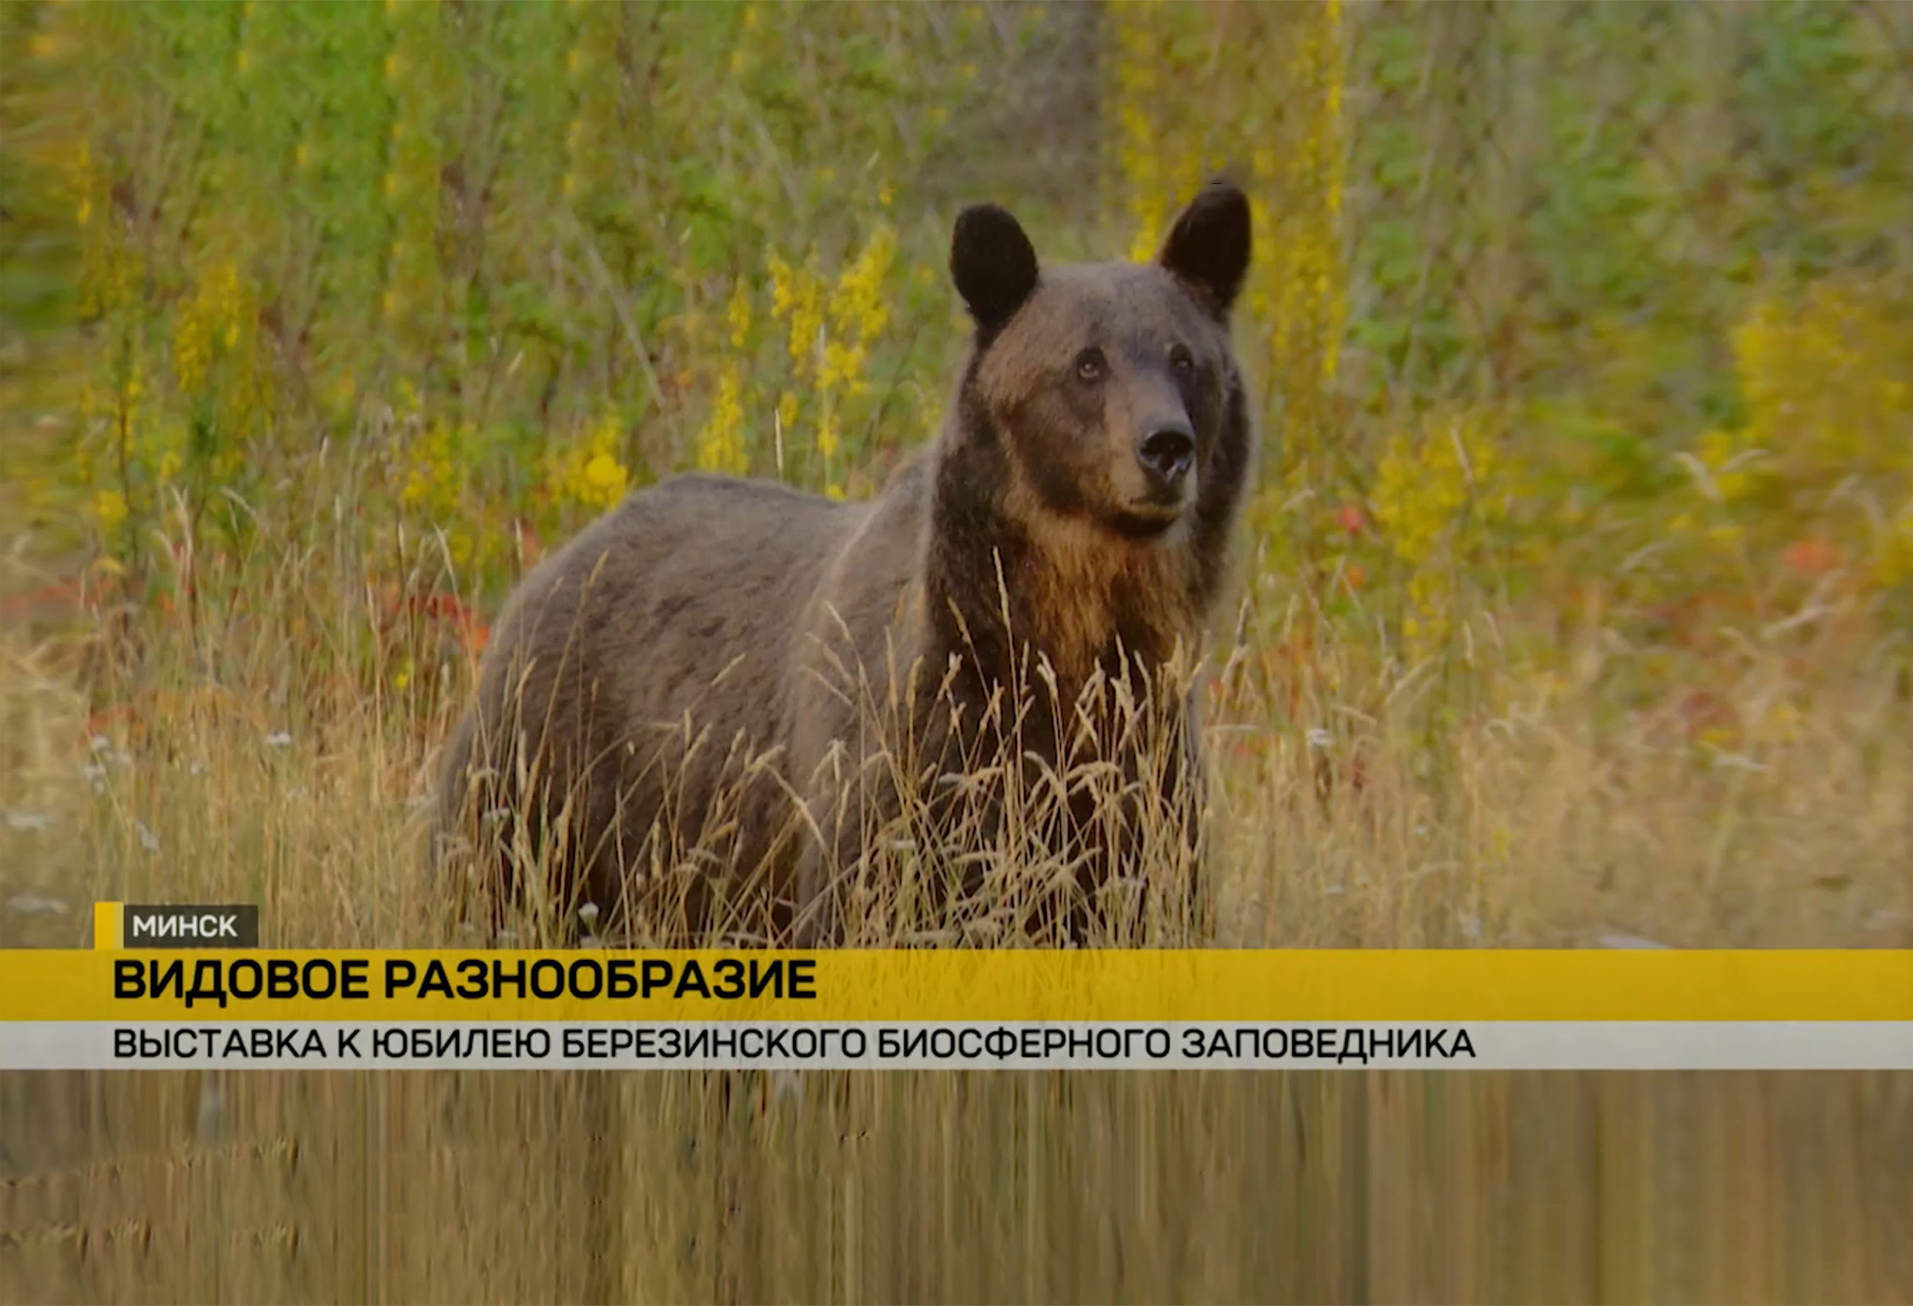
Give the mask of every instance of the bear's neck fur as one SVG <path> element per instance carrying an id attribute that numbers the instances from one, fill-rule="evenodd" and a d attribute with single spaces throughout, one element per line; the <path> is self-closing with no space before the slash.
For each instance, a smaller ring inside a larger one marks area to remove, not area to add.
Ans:
<path id="1" fill-rule="evenodd" d="M 931 665 L 943 665 L 955 654 L 963 696 L 987 697 L 996 688 L 1017 689 L 1046 700 L 1051 695 L 1038 661 L 1047 661 L 1066 707 L 1098 670 L 1112 679 L 1139 672 L 1153 678 L 1181 647 L 1192 654 L 1206 613 L 1210 569 L 1197 554 L 1204 531 L 1193 521 L 1154 541 L 1133 541 L 1086 517 L 1063 517 L 1041 505 L 968 374 L 944 430 L 931 451 L 921 572 Z"/>

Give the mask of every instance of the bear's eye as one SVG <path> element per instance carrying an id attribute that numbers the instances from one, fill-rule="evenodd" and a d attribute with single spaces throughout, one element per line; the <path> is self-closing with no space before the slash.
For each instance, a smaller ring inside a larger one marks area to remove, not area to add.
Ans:
<path id="1" fill-rule="evenodd" d="M 1103 376 L 1106 369 L 1106 361 L 1100 349 L 1092 347 L 1084 350 L 1076 357 L 1075 370 L 1079 379 L 1087 383 L 1093 383 Z"/>
<path id="2" fill-rule="evenodd" d="M 1171 349 L 1170 358 L 1170 365 L 1177 374 L 1186 377 L 1192 374 L 1195 370 L 1195 361 L 1192 354 L 1185 346 L 1178 345 Z"/>

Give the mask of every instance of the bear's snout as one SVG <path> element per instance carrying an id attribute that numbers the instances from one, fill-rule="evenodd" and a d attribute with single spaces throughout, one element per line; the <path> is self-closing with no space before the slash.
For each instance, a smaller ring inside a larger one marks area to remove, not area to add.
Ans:
<path id="1" fill-rule="evenodd" d="M 1193 433 L 1185 421 L 1158 423 L 1137 444 L 1137 456 L 1148 478 L 1152 499 L 1173 503 L 1180 497 L 1189 472 L 1193 466 L 1196 447 Z"/>

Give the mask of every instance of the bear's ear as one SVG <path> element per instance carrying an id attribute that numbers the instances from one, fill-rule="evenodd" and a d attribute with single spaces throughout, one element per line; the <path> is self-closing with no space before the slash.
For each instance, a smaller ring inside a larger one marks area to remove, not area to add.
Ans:
<path id="1" fill-rule="evenodd" d="M 1037 286 L 1039 272 L 1036 254 L 1025 232 L 1010 213 L 995 204 L 969 206 L 956 218 L 950 263 L 954 282 L 980 332 L 987 335 L 997 330 L 1020 308 Z"/>
<path id="2" fill-rule="evenodd" d="M 1158 263 L 1201 295 L 1218 318 L 1226 319 L 1243 284 L 1251 255 L 1251 213 L 1248 198 L 1238 186 L 1226 180 L 1215 180 L 1203 189 L 1178 216 L 1159 254 Z"/>

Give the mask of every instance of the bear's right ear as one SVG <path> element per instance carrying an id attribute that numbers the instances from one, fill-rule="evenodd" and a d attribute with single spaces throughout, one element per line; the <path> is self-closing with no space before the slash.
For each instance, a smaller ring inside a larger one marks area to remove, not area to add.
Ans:
<path id="1" fill-rule="evenodd" d="M 1010 213 L 995 204 L 967 207 L 958 217 L 954 229 L 951 258 L 953 280 L 981 334 L 993 334 L 1019 309 L 1036 288 L 1039 274 L 1037 256 L 1025 232 Z"/>

